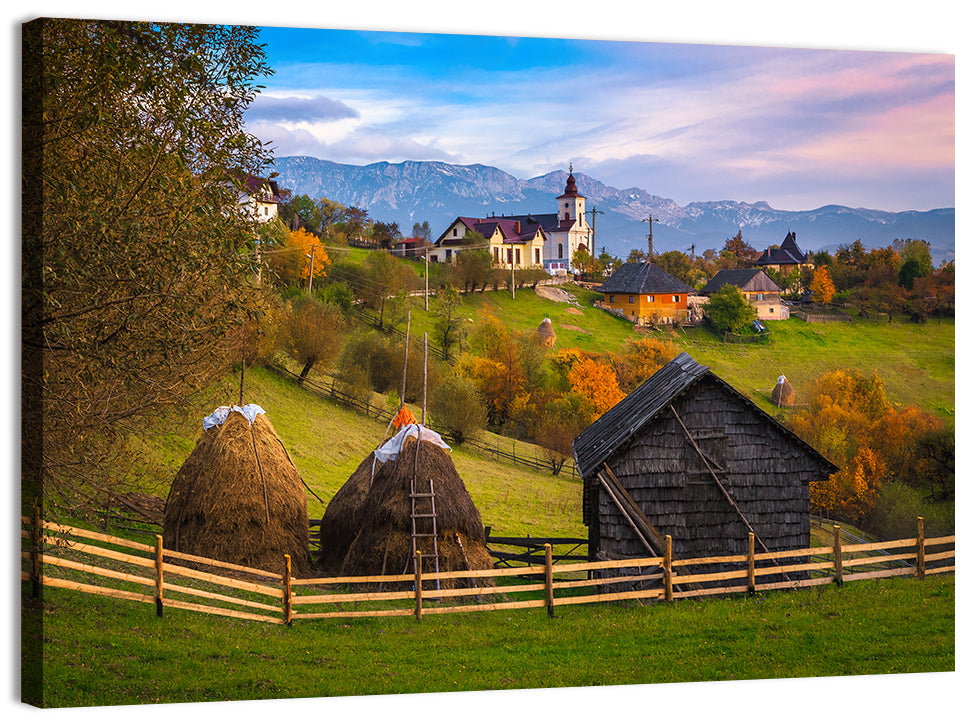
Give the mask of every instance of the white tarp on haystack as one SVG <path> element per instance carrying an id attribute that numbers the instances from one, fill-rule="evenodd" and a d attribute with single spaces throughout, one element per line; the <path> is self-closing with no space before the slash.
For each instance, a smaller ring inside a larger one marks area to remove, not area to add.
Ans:
<path id="1" fill-rule="evenodd" d="M 258 415 L 265 414 L 264 409 L 255 404 L 247 404 L 242 407 L 236 405 L 230 406 L 220 406 L 211 414 L 203 419 L 203 429 L 207 430 L 216 426 L 223 424 L 231 412 L 238 412 L 245 416 L 249 424 L 253 424 Z"/>
<path id="2" fill-rule="evenodd" d="M 439 434 L 420 424 L 410 424 L 404 426 L 392 437 L 386 441 L 373 452 L 378 461 L 384 462 L 395 459 L 402 448 L 407 437 L 413 436 L 420 440 L 433 443 L 448 451 L 452 450 L 443 440 Z"/>

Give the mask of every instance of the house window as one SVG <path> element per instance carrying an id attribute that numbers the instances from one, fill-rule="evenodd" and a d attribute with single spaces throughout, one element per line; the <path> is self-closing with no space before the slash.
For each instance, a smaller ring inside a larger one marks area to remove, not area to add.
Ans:
<path id="1" fill-rule="evenodd" d="M 453 238 L 458 236 L 458 228 L 453 228 L 452 232 L 452 236 Z"/>
<path id="2" fill-rule="evenodd" d="M 540 249 L 536 248 L 535 251 L 535 263 L 538 264 L 541 262 L 540 259 Z"/>
<path id="3" fill-rule="evenodd" d="M 494 259 L 496 263 L 500 263 L 500 257 L 499 248 L 497 247 L 493 249 Z"/>
<path id="4" fill-rule="evenodd" d="M 647 298 L 647 302 L 651 303 L 655 302 L 655 297 L 652 295 L 648 295 Z"/>
<path id="5" fill-rule="evenodd" d="M 516 250 L 515 248 L 515 265 L 519 265 L 521 261 L 521 250 L 517 248 Z"/>
<path id="6" fill-rule="evenodd" d="M 615 295 L 610 295 L 610 301 L 611 303 L 615 303 L 616 301 Z"/>
<path id="7" fill-rule="evenodd" d="M 673 302 L 676 303 L 680 302 L 680 296 L 678 295 L 674 295 L 673 298 Z"/>
<path id="8" fill-rule="evenodd" d="M 757 296 L 757 300 L 759 300 L 761 301 L 765 299 L 763 293 L 758 293 Z"/>

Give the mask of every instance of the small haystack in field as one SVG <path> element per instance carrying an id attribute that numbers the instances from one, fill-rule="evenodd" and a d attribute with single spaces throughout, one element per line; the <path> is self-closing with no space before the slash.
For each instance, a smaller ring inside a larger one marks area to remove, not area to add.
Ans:
<path id="1" fill-rule="evenodd" d="M 438 436 L 422 426 L 408 425 L 364 460 L 328 505 L 320 526 L 321 554 L 317 565 L 330 573 L 349 576 L 413 573 L 412 516 L 412 490 L 413 476 L 419 493 L 433 488 L 438 552 L 438 570 L 442 572 L 492 569 L 492 560 L 485 546 L 485 534 L 480 515 L 455 467 L 445 445 L 426 438 Z M 434 562 L 423 557 L 423 572 L 435 571 Z M 421 538 L 418 548 L 425 555 L 431 552 L 425 538 Z M 472 585 L 472 579 L 459 579 L 456 585 Z M 454 586 L 455 582 L 450 581 L 441 585 Z"/>
<path id="2" fill-rule="evenodd" d="M 776 384 L 771 393 L 771 402 L 778 407 L 782 407 L 792 405 L 795 400 L 795 392 L 791 385 L 784 375 L 780 375 Z"/>
<path id="3" fill-rule="evenodd" d="M 541 345 L 549 349 L 553 348 L 556 341 L 556 336 L 550 319 L 547 316 L 540 324 L 538 327 L 537 332 L 539 339 Z"/>
<path id="4" fill-rule="evenodd" d="M 205 419 L 203 432 L 194 450 L 179 470 L 171 486 L 165 507 L 164 520 L 164 545 L 173 550 L 279 573 L 284 571 L 284 554 L 290 554 L 292 573 L 298 577 L 309 571 L 307 499 L 303 482 L 275 430 L 259 406 L 247 405 L 243 408 L 223 406 Z"/>

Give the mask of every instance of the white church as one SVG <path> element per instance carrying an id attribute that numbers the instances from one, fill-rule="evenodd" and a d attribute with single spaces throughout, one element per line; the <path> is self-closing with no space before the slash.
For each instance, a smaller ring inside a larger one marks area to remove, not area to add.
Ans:
<path id="1" fill-rule="evenodd" d="M 592 228 L 586 217 L 586 198 L 578 192 L 571 165 L 564 193 L 556 197 L 557 207 L 555 213 L 493 216 L 481 218 L 459 216 L 435 242 L 428 259 L 433 262 L 457 262 L 458 252 L 479 247 L 465 244 L 466 232 L 473 231 L 483 236 L 495 263 L 501 266 L 529 267 L 540 265 L 551 275 L 563 275 L 571 271 L 573 254 L 580 249 L 591 251 L 593 247 Z"/>

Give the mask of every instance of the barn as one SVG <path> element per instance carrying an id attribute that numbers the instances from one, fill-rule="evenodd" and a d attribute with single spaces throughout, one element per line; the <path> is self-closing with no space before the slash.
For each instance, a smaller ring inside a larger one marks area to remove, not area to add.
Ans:
<path id="1" fill-rule="evenodd" d="M 758 552 L 787 550 L 809 546 L 809 483 L 826 480 L 837 468 L 814 449 L 693 358 L 683 352 L 586 429 L 572 442 L 575 461 L 583 480 L 583 519 L 588 527 L 590 558 L 605 559 L 661 555 L 664 551 L 660 544 L 667 534 L 673 538 L 673 555 L 680 558 L 746 554 L 750 531 L 756 535 Z"/>

